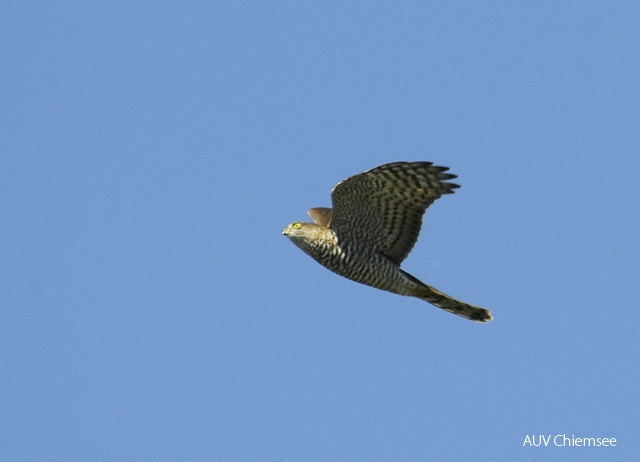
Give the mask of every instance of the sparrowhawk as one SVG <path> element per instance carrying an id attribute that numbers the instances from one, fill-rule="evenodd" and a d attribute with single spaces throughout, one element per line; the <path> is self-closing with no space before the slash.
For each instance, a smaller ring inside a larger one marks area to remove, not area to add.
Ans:
<path id="1" fill-rule="evenodd" d="M 448 168 L 434 165 L 430 162 L 396 162 L 383 165 L 340 182 L 331 193 L 333 208 L 311 208 L 308 213 L 316 223 L 295 222 L 287 226 L 283 233 L 305 252 L 328 269 L 349 279 L 383 290 L 402 295 L 417 297 L 454 314 L 474 321 L 485 322 L 492 320 L 491 311 L 458 300 L 422 282 L 400 268 L 400 264 L 408 255 L 416 242 L 421 229 L 423 216 L 427 208 L 442 195 L 452 193 L 460 186 L 447 181 L 457 177 L 447 172 Z"/>

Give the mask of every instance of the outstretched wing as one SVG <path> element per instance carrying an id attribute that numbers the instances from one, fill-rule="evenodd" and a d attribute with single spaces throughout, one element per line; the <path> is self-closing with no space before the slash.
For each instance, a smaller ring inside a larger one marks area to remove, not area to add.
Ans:
<path id="1" fill-rule="evenodd" d="M 416 242 L 421 229 L 423 215 L 428 207 L 444 194 L 452 193 L 460 186 L 446 181 L 457 177 L 446 172 L 448 167 L 435 166 L 430 162 L 396 162 L 381 166 L 349 178 L 338 184 L 332 191 L 333 209 L 329 226 L 337 235 L 339 239 L 356 240 L 374 249 L 399 265 L 409 254 Z"/>
<path id="2" fill-rule="evenodd" d="M 332 215 L 332 211 L 330 208 L 320 207 L 309 209 L 308 213 L 319 226 L 327 227 L 331 220 Z"/>

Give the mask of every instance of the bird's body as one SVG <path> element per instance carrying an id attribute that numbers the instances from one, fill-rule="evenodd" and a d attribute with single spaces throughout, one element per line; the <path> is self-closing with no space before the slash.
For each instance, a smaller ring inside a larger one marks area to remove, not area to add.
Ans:
<path id="1" fill-rule="evenodd" d="M 332 192 L 333 208 L 315 208 L 308 211 L 316 223 L 295 222 L 289 225 L 283 232 L 300 248 L 328 269 L 349 279 L 383 290 L 402 295 L 418 297 L 448 311 L 471 320 L 486 322 L 493 318 L 488 310 L 461 302 L 425 284 L 401 269 L 400 264 L 410 252 L 418 238 L 422 223 L 422 218 L 428 206 L 444 194 L 452 193 L 459 186 L 445 181 L 456 177 L 445 172 L 449 168 L 434 166 L 428 162 L 398 162 L 384 165 L 349 178 L 338 184 Z"/>
<path id="2" fill-rule="evenodd" d="M 313 241 L 307 240 L 292 239 L 295 244 L 321 264 L 330 270 L 351 280 L 384 290 L 404 295 L 411 295 L 411 287 L 415 285 L 405 277 L 399 267 L 382 255 L 367 248 L 357 248 L 358 252 L 346 252 L 342 250 L 355 247 L 348 242 L 341 242 L 331 229 L 324 228 L 314 223 L 307 223 L 307 226 L 314 230 L 307 230 L 315 235 Z M 292 230 L 285 230 L 285 234 L 290 236 L 295 234 Z"/>

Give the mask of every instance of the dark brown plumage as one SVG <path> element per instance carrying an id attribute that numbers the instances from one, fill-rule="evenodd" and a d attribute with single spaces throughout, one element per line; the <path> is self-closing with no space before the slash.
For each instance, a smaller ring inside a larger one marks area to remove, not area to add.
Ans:
<path id="1" fill-rule="evenodd" d="M 400 269 L 400 265 L 414 247 L 420 232 L 425 211 L 432 203 L 443 195 L 453 193 L 459 186 L 447 181 L 457 177 L 447 172 L 447 167 L 434 166 L 431 162 L 397 162 L 383 165 L 340 182 L 332 191 L 333 208 L 314 208 L 308 211 L 315 223 L 292 222 L 283 232 L 300 248 L 330 270 L 355 281 L 398 294 L 418 297 L 454 314 L 476 321 L 485 322 L 492 320 L 490 311 L 462 302 L 427 285 Z"/>

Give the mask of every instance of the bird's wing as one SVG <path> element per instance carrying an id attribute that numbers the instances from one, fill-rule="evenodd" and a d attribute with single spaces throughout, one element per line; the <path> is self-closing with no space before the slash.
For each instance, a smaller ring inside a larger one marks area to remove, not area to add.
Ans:
<path id="1" fill-rule="evenodd" d="M 332 214 L 332 209 L 323 207 L 319 207 L 315 208 L 309 209 L 308 213 L 319 226 L 328 227 L 331 220 Z"/>
<path id="2" fill-rule="evenodd" d="M 397 264 L 401 263 L 411 251 L 416 242 L 421 229 L 423 215 L 428 207 L 444 194 L 452 193 L 460 186 L 446 181 L 457 177 L 446 172 L 448 167 L 435 166 L 429 162 L 396 162 L 381 166 L 346 179 L 338 184 L 332 191 L 333 212 L 329 226 L 341 240 L 354 240 L 371 247 Z"/>

